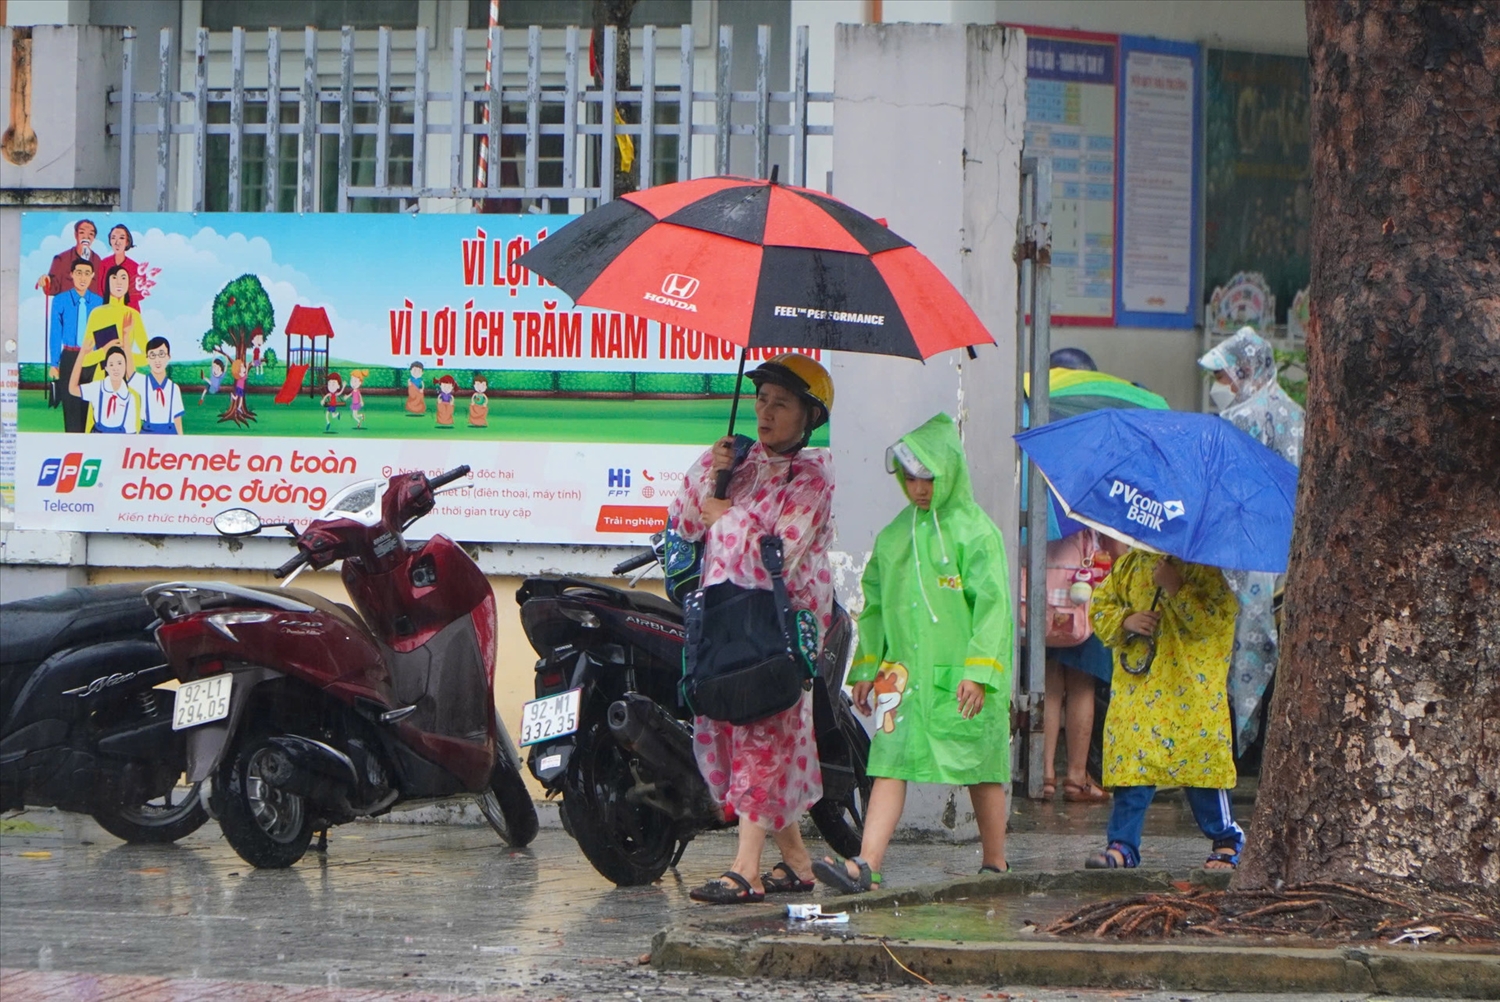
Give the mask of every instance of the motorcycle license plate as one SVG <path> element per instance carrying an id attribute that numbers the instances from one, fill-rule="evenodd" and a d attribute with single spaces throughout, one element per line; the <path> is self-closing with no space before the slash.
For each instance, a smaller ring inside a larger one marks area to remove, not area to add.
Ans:
<path id="1" fill-rule="evenodd" d="M 571 734 L 577 732 L 582 688 L 524 703 L 519 744 L 525 746 Z"/>
<path id="2" fill-rule="evenodd" d="M 183 684 L 178 689 L 175 697 L 172 730 L 189 728 L 225 718 L 229 713 L 232 684 L 232 674 L 224 674 Z"/>

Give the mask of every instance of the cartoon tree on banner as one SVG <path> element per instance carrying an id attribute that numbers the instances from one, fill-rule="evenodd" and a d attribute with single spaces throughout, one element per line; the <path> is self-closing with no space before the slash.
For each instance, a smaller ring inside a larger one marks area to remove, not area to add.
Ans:
<path id="1" fill-rule="evenodd" d="M 231 357 L 229 376 L 238 386 L 240 376 L 248 364 L 246 360 L 252 338 L 257 331 L 268 337 L 274 326 L 274 308 L 260 280 L 254 274 L 245 274 L 229 282 L 215 297 L 212 307 L 212 328 L 202 338 L 202 348 L 209 352 L 219 351 Z M 231 392 L 229 406 L 219 417 L 219 422 L 230 421 L 247 426 L 256 416 L 247 404 L 247 396 Z"/>

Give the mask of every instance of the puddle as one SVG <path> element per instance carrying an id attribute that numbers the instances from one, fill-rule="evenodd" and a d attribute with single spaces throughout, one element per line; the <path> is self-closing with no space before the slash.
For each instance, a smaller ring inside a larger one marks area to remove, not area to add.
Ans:
<path id="1" fill-rule="evenodd" d="M 950 940 L 961 942 L 1001 942 L 1035 938 L 1038 930 L 1098 898 L 1093 895 L 1065 895 L 1007 896 L 960 902 L 889 907 L 850 914 L 849 934 L 901 939 Z"/>
<path id="2" fill-rule="evenodd" d="M 1039 929 L 1089 903 L 1101 899 L 1099 895 L 1058 893 L 1026 896 L 1001 896 L 963 901 L 906 906 L 889 904 L 860 912 L 848 898 L 823 903 L 825 912 L 849 910 L 849 924 L 819 924 L 787 920 L 784 908 L 730 919 L 715 925 L 724 932 L 743 935 L 778 935 L 790 932 L 827 937 L 873 936 L 897 939 L 927 939 L 966 942 L 1001 942 L 1035 938 Z"/>

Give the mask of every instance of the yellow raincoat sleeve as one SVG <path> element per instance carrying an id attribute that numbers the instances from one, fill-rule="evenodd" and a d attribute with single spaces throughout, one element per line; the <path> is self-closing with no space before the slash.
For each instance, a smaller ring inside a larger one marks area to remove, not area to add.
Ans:
<path id="1" fill-rule="evenodd" d="M 982 685 L 992 692 L 1009 690 L 1009 669 L 1013 634 L 1008 567 L 999 537 L 987 531 L 965 546 L 960 555 L 960 571 L 966 598 L 971 610 L 971 631 L 962 678 Z"/>
<path id="2" fill-rule="evenodd" d="M 872 552 L 862 577 L 862 588 L 864 599 L 864 606 L 858 621 L 858 643 L 855 656 L 846 680 L 850 683 L 874 680 L 884 655 L 886 645 L 884 628 L 878 556 Z"/>
<path id="3" fill-rule="evenodd" d="M 1090 617 L 1095 634 L 1106 647 L 1115 648 L 1123 647 L 1128 637 L 1123 625 L 1126 617 L 1135 611 L 1128 599 L 1130 569 L 1122 565 L 1126 562 L 1122 559 L 1113 572 L 1109 574 L 1093 593 L 1090 609 Z"/>
<path id="4" fill-rule="evenodd" d="M 1221 628 L 1226 619 L 1233 622 L 1238 610 L 1238 601 L 1218 568 L 1197 564 L 1178 562 L 1184 581 L 1176 596 L 1169 597 L 1164 591 L 1160 606 L 1165 614 L 1173 616 L 1182 632 L 1188 636 L 1209 634 Z"/>

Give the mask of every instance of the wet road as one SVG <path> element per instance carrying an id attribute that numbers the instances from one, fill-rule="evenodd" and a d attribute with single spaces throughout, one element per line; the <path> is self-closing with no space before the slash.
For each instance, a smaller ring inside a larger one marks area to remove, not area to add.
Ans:
<path id="1" fill-rule="evenodd" d="M 723 834 L 702 837 L 691 846 L 679 869 L 651 887 L 615 888 L 592 870 L 560 828 L 547 828 L 524 852 L 505 849 L 487 827 L 361 823 L 334 829 L 326 855 L 313 853 L 288 871 L 255 871 L 237 858 L 212 823 L 175 846 L 124 846 L 85 817 L 35 810 L 6 820 L 0 838 L 0 967 L 7 968 L 3 998 L 280 998 L 314 999 L 466 996 L 514 999 L 667 997 L 724 998 L 937 998 L 936 990 L 771 984 L 662 973 L 638 966 L 654 934 L 693 908 L 686 891 L 722 870 L 732 855 L 733 839 Z M 1073 869 L 1100 841 L 1107 807 L 1022 802 L 1012 823 L 1011 860 L 1017 869 Z M 1207 846 L 1175 799 L 1166 796 L 1149 818 L 1144 864 L 1184 872 L 1200 863 Z M 906 844 L 894 846 L 885 868 L 890 887 L 973 873 L 978 865 L 978 845 Z M 1041 998 L 1126 997 L 1074 991 L 1029 994 Z M 66 972 L 117 975 L 85 986 Z M 319 992 L 271 990 L 270 984 L 316 987 Z"/>

